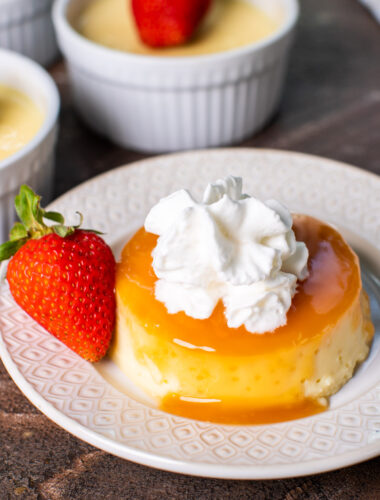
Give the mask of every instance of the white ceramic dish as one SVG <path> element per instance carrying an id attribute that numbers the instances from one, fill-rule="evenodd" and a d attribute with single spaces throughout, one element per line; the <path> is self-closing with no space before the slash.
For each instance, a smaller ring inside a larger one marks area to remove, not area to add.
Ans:
<path id="1" fill-rule="evenodd" d="M 45 66 L 53 62 L 58 56 L 58 48 L 51 17 L 51 9 L 53 0 L 0 0 L 0 47 L 18 52 L 28 57 Z"/>
<path id="2" fill-rule="evenodd" d="M 0 287 L 0 353 L 7 369 L 24 394 L 51 419 L 76 436 L 115 455 L 154 467 L 201 476 L 242 479 L 275 478 L 305 475 L 344 467 L 380 454 L 380 374 L 378 370 L 380 359 L 380 234 L 379 203 L 380 178 L 355 168 L 320 158 L 300 154 L 275 151 L 234 149 L 174 155 L 148 160 L 109 172 L 78 187 L 53 203 L 51 207 L 61 210 L 69 217 L 76 208 L 85 214 L 85 224 L 105 231 L 108 241 L 118 253 L 126 240 L 143 222 L 148 209 L 162 197 L 185 185 L 200 195 L 206 183 L 231 173 L 243 176 L 245 190 L 263 198 L 275 197 L 287 204 L 292 210 L 312 214 L 338 225 L 362 258 L 366 290 L 370 293 L 376 332 L 370 356 L 347 385 L 332 398 L 330 410 L 315 416 L 279 424 L 252 426 L 225 426 L 190 420 L 170 415 L 149 407 L 130 386 L 120 378 L 118 382 L 121 393 L 109 382 L 115 375 L 114 366 L 106 360 L 94 365 L 85 362 L 43 330 L 18 308 L 10 296 L 6 283 Z"/>
<path id="3" fill-rule="evenodd" d="M 67 61 L 76 107 L 88 125 L 118 144 L 139 150 L 155 152 L 208 147 L 234 143 L 252 134 L 263 126 L 276 110 L 281 95 L 289 51 L 298 14 L 297 0 L 249 0 L 265 9 L 273 16 L 281 16 L 282 21 L 277 31 L 259 42 L 238 49 L 215 54 L 190 57 L 159 57 L 143 56 L 112 50 L 89 41 L 75 31 L 70 23 L 90 0 L 56 0 L 53 11 L 53 17 L 60 47 Z"/>
<path id="4" fill-rule="evenodd" d="M 14 198 L 21 184 L 26 183 L 42 194 L 45 200 L 49 200 L 51 196 L 51 190 L 54 166 L 54 151 L 57 129 L 57 121 L 59 109 L 59 96 L 58 91 L 51 77 L 42 68 L 32 61 L 14 52 L 0 49 L 0 83 L 17 89 L 26 94 L 41 108 L 45 116 L 44 121 L 39 131 L 25 147 L 11 156 L 0 161 L 0 242 L 5 241 L 15 217 L 14 210 Z"/>

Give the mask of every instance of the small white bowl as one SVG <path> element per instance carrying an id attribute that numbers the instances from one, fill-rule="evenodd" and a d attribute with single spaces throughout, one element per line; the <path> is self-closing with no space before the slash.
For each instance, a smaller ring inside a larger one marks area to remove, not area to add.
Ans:
<path id="1" fill-rule="evenodd" d="M 56 29 L 60 48 L 67 60 L 76 106 L 86 123 L 97 131 L 122 146 L 149 152 L 158 152 L 209 147 L 235 143 L 251 135 L 263 126 L 273 114 L 279 104 L 287 63 L 288 56 L 299 11 L 297 0 L 249 0 L 272 15 L 282 16 L 279 28 L 271 35 L 258 42 L 236 49 L 214 54 L 186 57 L 158 57 L 132 54 L 110 49 L 92 42 L 79 34 L 70 23 L 90 0 L 56 0 L 53 9 L 53 19 Z"/>
<path id="2" fill-rule="evenodd" d="M 14 52 L 0 49 L 0 84 L 14 88 L 28 95 L 40 108 L 45 116 L 42 126 L 35 136 L 22 149 L 5 159 L 0 161 L 0 243 L 6 240 L 11 226 L 15 219 L 14 198 L 18 192 L 20 185 L 26 183 L 43 196 L 45 202 L 51 198 L 51 194 L 54 166 L 54 149 L 57 132 L 57 121 L 59 109 L 59 94 L 54 82 L 44 69 L 32 61 Z"/>
<path id="3" fill-rule="evenodd" d="M 31 58 L 43 65 L 48 65 L 56 59 L 59 53 L 51 17 L 51 8 L 53 0 L 0 0 L 0 47 L 18 52 Z"/>

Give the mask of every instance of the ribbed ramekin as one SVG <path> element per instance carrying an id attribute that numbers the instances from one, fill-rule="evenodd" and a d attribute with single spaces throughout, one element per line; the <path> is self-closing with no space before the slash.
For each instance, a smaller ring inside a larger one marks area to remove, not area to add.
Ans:
<path id="1" fill-rule="evenodd" d="M 51 17 L 51 9 L 53 0 L 0 0 L 0 47 L 12 50 L 21 53 L 43 65 L 47 65 L 54 61 L 58 55 L 58 49 Z"/>
<path id="2" fill-rule="evenodd" d="M 42 110 L 45 116 L 42 126 L 36 135 L 24 148 L 7 158 L 0 161 L 0 243 L 6 240 L 10 228 L 15 218 L 14 205 L 14 198 L 18 191 L 21 184 L 26 183 L 43 196 L 45 202 L 51 198 L 51 193 L 54 165 L 54 149 L 56 138 L 59 107 L 59 96 L 58 91 L 52 79 L 42 68 L 32 61 L 16 53 L 2 49 L 0 49 L 0 84 L 15 88 L 28 95 Z"/>
<path id="3" fill-rule="evenodd" d="M 53 9 L 53 19 L 57 33 L 59 45 L 67 61 L 76 107 L 86 123 L 97 131 L 122 146 L 149 152 L 158 152 L 209 147 L 235 143 L 254 133 L 266 123 L 279 105 L 295 24 L 298 17 L 298 0 L 249 0 L 273 10 L 282 10 L 282 21 L 278 29 L 271 35 L 260 41 L 241 48 L 214 54 L 190 57 L 159 57 L 138 55 L 109 49 L 88 40 L 75 31 L 70 23 L 90 0 L 56 0 Z"/>

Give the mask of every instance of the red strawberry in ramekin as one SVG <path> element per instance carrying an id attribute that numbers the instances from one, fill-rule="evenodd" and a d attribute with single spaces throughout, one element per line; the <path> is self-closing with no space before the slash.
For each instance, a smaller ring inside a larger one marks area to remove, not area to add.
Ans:
<path id="1" fill-rule="evenodd" d="M 167 47 L 182 44 L 188 41 L 193 35 L 206 13 L 211 3 L 211 0 L 132 0 L 132 8 L 140 36 L 143 42 L 152 47 Z"/>

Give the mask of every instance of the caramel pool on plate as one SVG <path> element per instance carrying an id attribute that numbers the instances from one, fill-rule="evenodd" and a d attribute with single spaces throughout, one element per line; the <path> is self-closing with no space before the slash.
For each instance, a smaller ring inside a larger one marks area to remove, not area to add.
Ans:
<path id="1" fill-rule="evenodd" d="M 140 229 L 124 248 L 117 272 L 116 288 L 117 296 L 117 328 L 110 356 L 130 379 L 156 400 L 163 410 L 190 418 L 230 424 L 247 424 L 270 423 L 303 417 L 323 410 L 327 403 L 324 399 L 338 390 L 352 375 L 356 364 L 366 359 L 373 334 L 373 327 L 370 321 L 368 299 L 362 288 L 358 258 L 335 229 L 311 217 L 295 215 L 293 228 L 298 241 L 305 241 L 309 251 L 309 277 L 299 284 L 287 317 L 287 325 L 262 335 L 249 333 L 243 326 L 236 329 L 227 327 L 222 304 L 218 305 L 210 318 L 203 320 L 192 319 L 183 313 L 169 314 L 163 304 L 155 299 L 154 288 L 156 277 L 153 270 L 151 253 L 157 241 L 155 236 Z"/>

